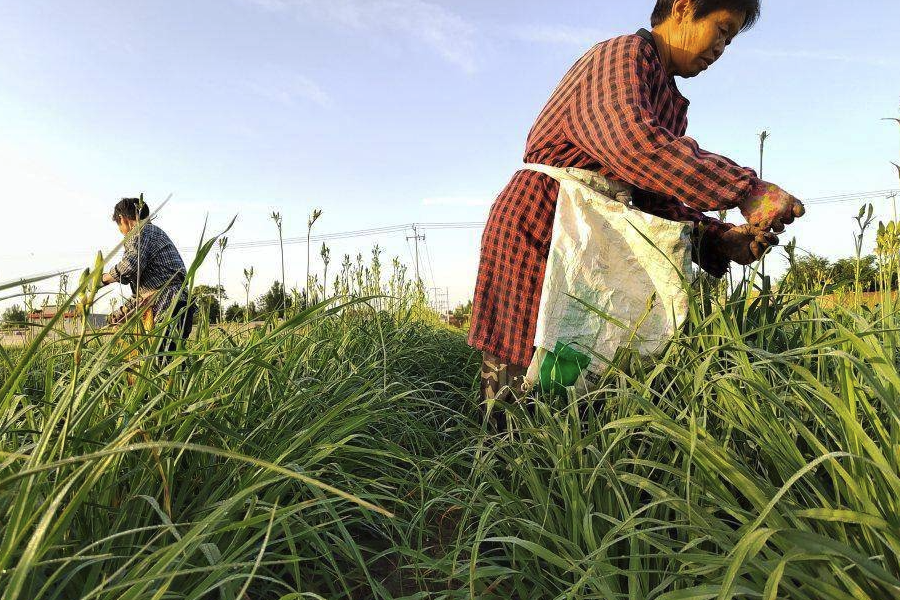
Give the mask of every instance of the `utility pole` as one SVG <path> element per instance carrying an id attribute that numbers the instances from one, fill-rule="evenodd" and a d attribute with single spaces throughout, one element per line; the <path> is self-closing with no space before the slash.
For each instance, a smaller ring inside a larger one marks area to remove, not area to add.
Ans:
<path id="1" fill-rule="evenodd" d="M 421 284 L 419 261 L 419 241 L 425 241 L 425 235 L 418 232 L 417 225 L 413 223 L 412 227 L 414 235 L 406 237 L 406 240 L 414 239 L 415 243 L 415 272 L 417 285 Z"/>
<path id="2" fill-rule="evenodd" d="M 429 289 L 429 298 L 433 308 L 440 316 L 444 322 L 448 322 L 449 318 L 448 314 L 450 310 L 449 299 L 449 287 L 435 287 Z M 433 300 L 430 299 L 433 294 Z"/>
<path id="3" fill-rule="evenodd" d="M 449 323 L 450 302 L 449 299 L 449 287 L 444 287 L 443 304 L 443 310 L 442 314 L 445 322 Z"/>

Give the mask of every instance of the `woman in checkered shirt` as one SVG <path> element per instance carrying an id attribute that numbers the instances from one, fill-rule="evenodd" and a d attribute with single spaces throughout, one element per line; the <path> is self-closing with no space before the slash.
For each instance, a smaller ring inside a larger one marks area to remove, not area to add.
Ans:
<path id="1" fill-rule="evenodd" d="M 590 170 L 633 187 L 633 204 L 641 210 L 666 219 L 695 222 L 693 260 L 713 276 L 722 277 L 731 263 L 751 264 L 779 240 L 774 236 L 804 212 L 801 202 L 778 187 L 760 179 L 753 170 L 701 149 L 695 140 L 686 136 L 688 100 L 679 93 L 674 77 L 695 77 L 717 61 L 737 34 L 753 26 L 760 15 L 760 0 L 658 0 L 651 18 L 652 30 L 615 38 L 596 45 L 565 76 L 542 111 L 528 137 L 524 162 Z M 518 386 L 532 358 L 544 274 L 550 249 L 559 183 L 547 175 L 529 169 L 518 171 L 493 205 L 483 237 L 469 343 L 484 353 L 482 389 L 484 398 L 495 398 L 501 389 Z M 706 216 L 703 211 L 724 210 L 739 207 L 748 224 L 738 227 Z"/>
<path id="2" fill-rule="evenodd" d="M 170 351 L 175 349 L 178 338 L 185 339 L 191 334 L 194 308 L 189 306 L 185 285 L 186 269 L 183 261 L 174 243 L 163 230 L 148 220 L 150 213 L 148 205 L 141 198 L 124 198 L 115 205 L 112 218 L 125 238 L 123 258 L 101 279 L 104 285 L 119 283 L 129 285 L 132 295 L 123 307 L 109 318 L 112 324 L 121 323 L 136 311 L 144 311 L 146 327 L 166 317 L 170 308 L 176 320 L 169 328 L 166 337 L 168 341 L 163 350 Z"/>

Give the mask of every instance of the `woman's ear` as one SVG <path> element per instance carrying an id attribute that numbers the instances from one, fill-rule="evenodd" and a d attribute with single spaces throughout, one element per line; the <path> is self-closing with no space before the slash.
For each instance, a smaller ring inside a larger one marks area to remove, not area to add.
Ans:
<path id="1" fill-rule="evenodd" d="M 694 12 L 693 0 L 674 0 L 672 7 L 671 17 L 676 23 L 680 24 L 692 21 Z"/>

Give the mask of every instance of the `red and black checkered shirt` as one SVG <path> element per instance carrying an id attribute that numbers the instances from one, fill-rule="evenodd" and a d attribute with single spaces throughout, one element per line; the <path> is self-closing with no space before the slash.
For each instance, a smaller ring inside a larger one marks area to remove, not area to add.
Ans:
<path id="1" fill-rule="evenodd" d="M 525 162 L 590 169 L 635 187 L 634 202 L 639 209 L 668 219 L 702 224 L 703 238 L 694 257 L 701 267 L 718 277 L 725 273 L 729 260 L 715 250 L 715 238 L 732 226 L 706 216 L 701 212 L 737 207 L 756 183 L 756 173 L 718 155 L 701 150 L 696 141 L 686 136 L 688 101 L 679 92 L 673 78 L 666 76 L 651 35 L 643 30 L 637 34 L 615 38 L 598 44 L 577 62 L 561 82 L 534 125 L 527 142 Z M 545 175 L 527 170 L 517 172 L 493 204 L 483 237 L 469 340 L 470 345 L 515 365 L 527 365 L 532 358 L 540 298 L 551 241 L 559 183 Z"/>

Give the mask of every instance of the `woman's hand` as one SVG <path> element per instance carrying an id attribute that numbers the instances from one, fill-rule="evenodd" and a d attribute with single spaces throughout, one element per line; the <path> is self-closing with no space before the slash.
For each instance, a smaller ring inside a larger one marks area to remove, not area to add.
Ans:
<path id="1" fill-rule="evenodd" d="M 775 246 L 779 243 L 778 237 L 774 234 L 748 224 L 735 227 L 721 235 L 721 242 L 725 253 L 731 261 L 743 265 L 749 265 L 760 259 L 770 247 Z"/>
<path id="2" fill-rule="evenodd" d="M 740 207 L 742 214 L 750 225 L 765 230 L 771 230 L 777 233 L 783 232 L 788 224 L 805 214 L 805 208 L 799 200 L 776 185 L 760 180 L 752 190 L 750 195 Z"/>
<path id="3" fill-rule="evenodd" d="M 114 326 L 119 325 L 126 320 L 127 315 L 122 307 L 107 316 L 107 325 Z"/>

